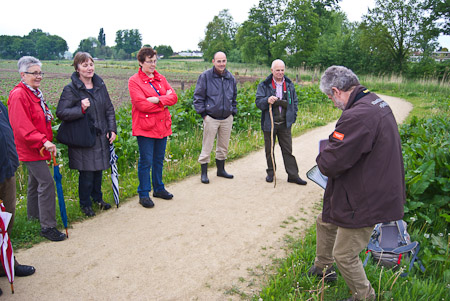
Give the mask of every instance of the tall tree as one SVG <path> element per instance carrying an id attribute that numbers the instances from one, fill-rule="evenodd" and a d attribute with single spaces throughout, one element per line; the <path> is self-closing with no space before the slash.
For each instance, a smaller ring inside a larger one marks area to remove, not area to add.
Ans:
<path id="1" fill-rule="evenodd" d="M 317 42 L 320 35 L 319 16 L 315 11 L 311 1 L 307 0 L 294 0 L 288 3 L 288 7 L 286 10 L 286 18 L 289 22 L 286 40 L 286 47 L 292 55 L 289 57 L 290 65 L 298 66 L 308 61 L 309 57 L 313 54 L 317 48 Z"/>
<path id="2" fill-rule="evenodd" d="M 116 33 L 116 40 L 115 38 L 116 46 L 116 51 L 124 50 L 121 52 L 120 57 L 123 57 L 123 53 L 127 54 L 129 56 L 126 58 L 130 58 L 132 53 L 138 50 L 142 47 L 142 35 L 140 34 L 138 29 L 133 29 L 129 30 L 118 30 Z"/>
<path id="3" fill-rule="evenodd" d="M 98 40 L 93 37 L 89 37 L 80 41 L 79 45 L 75 53 L 80 51 L 85 52 L 87 52 L 92 55 L 90 56 L 96 57 L 97 55 L 96 50 L 97 48 L 100 44 Z"/>
<path id="4" fill-rule="evenodd" d="M 165 58 L 169 58 L 172 54 L 173 56 L 173 50 L 171 46 L 163 45 L 159 45 L 161 46 L 156 46 L 155 49 L 159 55 L 163 56 Z"/>
<path id="5" fill-rule="evenodd" d="M 404 71 L 408 57 L 412 51 L 420 48 L 421 42 L 425 32 L 430 33 L 427 29 L 423 28 L 422 17 L 424 12 L 422 0 L 376 0 L 376 5 L 374 9 L 370 9 L 367 15 L 363 17 L 363 23 L 362 27 L 368 36 L 377 36 L 367 42 L 373 48 L 379 47 L 384 48 L 388 51 L 384 54 L 386 61 L 392 61 L 391 70 L 397 72 Z M 427 44 L 433 40 L 433 36 L 427 35 L 428 40 Z"/>
<path id="6" fill-rule="evenodd" d="M 200 41 L 198 45 L 203 53 L 203 57 L 206 61 L 210 61 L 213 57 L 214 53 L 218 51 L 222 51 L 228 53 L 233 49 L 234 45 L 234 39 L 236 31 L 237 26 L 232 17 L 227 9 L 220 11 L 218 16 L 214 16 L 213 20 L 208 23 L 205 34 L 205 38 L 201 41 Z"/>
<path id="7" fill-rule="evenodd" d="M 425 8 L 429 10 L 431 20 L 438 23 L 438 26 L 443 34 L 450 35 L 450 0 L 427 0 L 425 4 Z"/>
<path id="8" fill-rule="evenodd" d="M 98 41 L 101 47 L 102 46 L 106 46 L 106 36 L 104 32 L 103 28 L 100 28 L 99 34 L 98 37 Z"/>
<path id="9" fill-rule="evenodd" d="M 259 62 L 269 64 L 276 58 L 278 58 L 285 54 L 285 38 L 287 24 L 284 19 L 283 12 L 286 8 L 287 4 L 287 0 L 260 0 L 258 5 L 251 8 L 249 13 L 249 17 L 238 30 L 236 37 L 236 41 L 241 50 L 244 61 L 249 62 Z"/>

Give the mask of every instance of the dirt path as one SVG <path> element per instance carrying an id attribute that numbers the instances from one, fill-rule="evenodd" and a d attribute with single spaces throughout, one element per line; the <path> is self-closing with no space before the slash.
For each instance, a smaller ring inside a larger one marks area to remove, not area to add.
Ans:
<path id="1" fill-rule="evenodd" d="M 167 189 L 176 196 L 170 201 L 155 199 L 155 209 L 145 209 L 139 205 L 136 196 L 118 209 L 112 209 L 82 223 L 74 224 L 69 233 L 70 239 L 59 243 L 45 242 L 26 250 L 19 250 L 16 254 L 20 262 L 34 265 L 38 271 L 32 277 L 16 278 L 15 285 L 16 294 L 11 295 L 6 278 L 0 278 L 0 286 L 4 291 L 2 299 L 7 300 L 216 300 L 239 299 L 239 295 L 230 292 L 244 292 L 249 295 L 258 290 L 258 277 L 271 262 L 274 257 L 284 256 L 283 246 L 286 233 L 296 237 L 314 221 L 323 190 L 310 181 L 306 187 L 288 183 L 278 146 L 276 155 L 279 168 L 277 187 L 265 182 L 265 162 L 263 149 L 227 165 L 227 171 L 235 175 L 233 180 L 215 177 L 215 169 L 209 170 L 211 184 L 207 185 L 201 184 L 199 174 L 168 186 Z M 314 165 L 320 139 L 326 138 L 334 128 L 334 122 L 294 139 L 294 151 L 302 177 L 306 179 L 305 172 Z M 413 107 L 402 100 L 385 96 L 400 123 Z"/>

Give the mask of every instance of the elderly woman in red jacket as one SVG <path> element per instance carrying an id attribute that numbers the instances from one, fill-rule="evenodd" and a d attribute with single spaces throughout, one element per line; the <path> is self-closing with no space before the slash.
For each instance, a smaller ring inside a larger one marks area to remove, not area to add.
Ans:
<path id="1" fill-rule="evenodd" d="M 21 82 L 10 92 L 8 100 L 9 118 L 13 130 L 16 147 L 19 159 L 26 165 L 29 175 L 27 197 L 27 213 L 29 219 L 35 218 L 39 220 L 41 225 L 41 235 L 52 241 L 60 241 L 65 239 L 65 235 L 56 229 L 57 224 L 55 214 L 56 199 L 54 182 L 46 161 L 50 159 L 50 153 L 56 156 L 56 147 L 52 142 L 53 137 L 51 123 L 53 116 L 46 103 L 43 94 L 39 88 L 44 75 L 41 71 L 41 62 L 36 58 L 29 56 L 25 56 L 18 60 L 18 67 L 21 78 Z M 40 156 L 40 150 L 45 147 L 44 156 Z"/>
<path id="2" fill-rule="evenodd" d="M 156 51 L 149 47 L 145 47 L 140 50 L 137 56 L 140 68 L 138 72 L 130 78 L 128 84 L 132 105 L 132 128 L 133 136 L 137 137 L 139 148 L 140 156 L 138 164 L 138 172 L 139 184 L 138 188 L 139 202 L 143 207 L 152 208 L 154 204 L 149 195 L 153 183 L 153 196 L 165 199 L 170 199 L 174 196 L 166 190 L 162 179 L 163 165 L 167 140 L 167 136 L 172 134 L 171 126 L 172 122 L 168 107 L 174 105 L 177 101 L 177 96 L 175 92 L 164 77 L 155 70 L 157 60 Z M 151 181 L 150 180 L 150 171 L 152 172 Z"/>

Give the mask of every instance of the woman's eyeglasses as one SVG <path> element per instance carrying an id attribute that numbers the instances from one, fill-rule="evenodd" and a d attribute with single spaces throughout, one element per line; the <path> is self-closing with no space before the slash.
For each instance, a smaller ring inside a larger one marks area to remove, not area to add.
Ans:
<path id="1" fill-rule="evenodd" d="M 34 73 L 28 72 L 23 72 L 26 74 L 33 75 L 35 78 L 40 77 L 44 77 L 44 73 L 40 72 L 32 72 Z"/>

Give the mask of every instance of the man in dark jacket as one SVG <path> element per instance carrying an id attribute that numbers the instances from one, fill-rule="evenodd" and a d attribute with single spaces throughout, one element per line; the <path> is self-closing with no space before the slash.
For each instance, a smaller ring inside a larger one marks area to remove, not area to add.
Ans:
<path id="1" fill-rule="evenodd" d="M 271 69 L 272 74 L 268 76 L 265 80 L 258 85 L 255 102 L 257 107 L 262 110 L 261 117 L 261 127 L 264 133 L 266 161 L 268 166 L 266 180 L 268 182 L 273 182 L 274 172 L 274 168 L 271 155 L 273 151 L 272 141 L 276 141 L 277 136 L 281 148 L 285 169 L 288 175 L 288 182 L 294 183 L 302 185 L 307 185 L 306 181 L 302 180 L 299 176 L 298 166 L 295 158 L 292 154 L 292 145 L 291 126 L 295 123 L 298 109 L 298 100 L 294 85 L 289 78 L 284 75 L 285 69 L 285 65 L 282 60 L 278 59 L 273 61 Z M 271 137 L 272 122 L 270 112 L 270 108 L 272 108 L 273 126 L 273 137 Z"/>
<path id="2" fill-rule="evenodd" d="M 231 179 L 233 175 L 227 173 L 224 168 L 225 161 L 228 153 L 228 148 L 233 122 L 233 117 L 237 112 L 237 87 L 235 78 L 226 68 L 227 59 L 225 53 L 221 52 L 217 52 L 212 61 L 214 65 L 211 69 L 207 70 L 200 75 L 198 79 L 194 94 L 194 107 L 197 113 L 201 115 L 203 119 L 204 132 L 203 133 L 202 150 L 198 160 L 201 165 L 201 181 L 206 184 L 209 183 L 207 172 L 208 163 L 210 162 L 210 156 L 214 143 L 215 138 L 217 135 L 216 154 L 217 176 L 223 177 Z"/>
<path id="3" fill-rule="evenodd" d="M 9 236 L 11 235 L 13 225 L 16 206 L 16 185 L 15 172 L 19 166 L 19 162 L 12 129 L 9 120 L 7 109 L 0 101 L 0 183 L 0 200 L 2 200 L 7 212 L 11 213 L 12 215 L 7 231 Z M 28 276 L 34 273 L 35 271 L 34 267 L 25 265 L 21 265 L 15 260 L 15 276 Z M 5 275 L 3 270 L 1 270 L 0 275 Z"/>
<path id="4" fill-rule="evenodd" d="M 402 219 L 405 200 L 404 170 L 400 138 L 396 121 L 389 105 L 375 94 L 368 91 L 365 87 L 361 86 L 357 77 L 351 70 L 341 66 L 332 66 L 327 69 L 321 79 L 320 88 L 343 112 L 337 123 L 334 131 L 329 137 L 327 146 L 322 150 L 316 160 L 320 171 L 328 177 L 323 203 L 323 210 L 317 219 L 317 239 L 315 265 L 309 270 L 309 274 L 322 276 L 325 270 L 325 280 L 336 281 L 336 275 L 332 266 L 334 260 L 353 295 L 349 300 L 375 300 L 375 293 L 366 276 L 359 254 L 367 245 L 375 224 Z"/>

